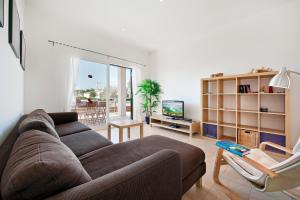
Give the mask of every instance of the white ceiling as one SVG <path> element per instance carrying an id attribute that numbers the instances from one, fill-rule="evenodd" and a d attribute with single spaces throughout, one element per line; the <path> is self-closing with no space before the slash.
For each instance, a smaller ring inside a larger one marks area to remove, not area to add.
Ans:
<path id="1" fill-rule="evenodd" d="M 160 0 L 27 0 L 28 5 L 40 10 L 46 15 L 53 16 L 51 23 L 55 24 L 63 21 L 78 24 L 78 28 L 83 25 L 96 32 L 101 32 L 125 41 L 149 51 L 154 51 L 171 44 L 192 42 L 197 39 L 214 31 L 218 30 L 218 27 L 228 25 L 260 13 L 265 11 L 282 5 L 293 0 L 194 0 L 165 0 L 161 3 Z"/>

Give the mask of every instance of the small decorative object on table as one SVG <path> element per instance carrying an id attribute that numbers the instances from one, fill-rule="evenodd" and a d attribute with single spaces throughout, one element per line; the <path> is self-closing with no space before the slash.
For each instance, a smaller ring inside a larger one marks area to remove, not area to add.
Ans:
<path id="1" fill-rule="evenodd" d="M 250 73 L 260 73 L 271 72 L 274 70 L 272 68 L 266 67 L 261 67 L 257 69 L 252 69 Z"/>
<path id="2" fill-rule="evenodd" d="M 234 143 L 229 141 L 224 140 L 222 141 L 218 141 L 216 142 L 216 146 L 217 146 L 230 152 L 241 157 L 242 157 L 250 153 L 250 149 L 249 149 L 245 147 Z"/>
<path id="3" fill-rule="evenodd" d="M 260 110 L 260 112 L 268 112 L 268 108 L 264 107 L 261 107 Z"/>
<path id="4" fill-rule="evenodd" d="M 251 88 L 252 87 L 248 84 L 246 85 L 240 85 L 239 88 L 239 93 L 252 93 Z"/>
<path id="5" fill-rule="evenodd" d="M 239 93 L 245 93 L 245 89 L 243 85 L 239 85 Z"/>
<path id="6" fill-rule="evenodd" d="M 264 86 L 261 88 L 261 92 L 266 93 L 274 93 L 273 87 L 271 86 Z"/>
<path id="7" fill-rule="evenodd" d="M 223 77 L 224 74 L 222 73 L 218 73 L 214 74 L 211 74 L 212 79 L 213 78 L 218 77 Z"/>
<path id="8" fill-rule="evenodd" d="M 269 93 L 273 93 L 274 91 L 273 92 L 273 87 L 271 86 L 269 86 Z"/>
<path id="9" fill-rule="evenodd" d="M 188 122 L 192 123 L 193 121 L 194 120 L 187 118 L 182 119 L 187 122 Z"/>

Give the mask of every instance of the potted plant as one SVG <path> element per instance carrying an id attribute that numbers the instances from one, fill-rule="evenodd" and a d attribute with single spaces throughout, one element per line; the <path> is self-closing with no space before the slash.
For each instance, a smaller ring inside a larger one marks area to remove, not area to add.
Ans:
<path id="1" fill-rule="evenodd" d="M 160 96 L 162 93 L 161 87 L 159 83 L 157 81 L 149 79 L 145 79 L 138 85 L 138 89 L 136 94 L 140 94 L 143 100 L 142 107 L 144 113 L 146 114 L 145 119 L 146 123 L 149 124 L 150 122 L 150 117 L 152 114 L 154 109 L 158 107 L 160 100 Z"/>

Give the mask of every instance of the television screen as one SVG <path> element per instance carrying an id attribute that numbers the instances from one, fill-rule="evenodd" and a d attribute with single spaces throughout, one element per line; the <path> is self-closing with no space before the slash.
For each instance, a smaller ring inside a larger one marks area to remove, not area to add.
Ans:
<path id="1" fill-rule="evenodd" d="M 184 102 L 182 101 L 175 101 L 169 100 L 165 100 L 163 101 L 162 102 L 162 111 L 163 115 L 176 118 L 183 118 L 184 116 Z"/>

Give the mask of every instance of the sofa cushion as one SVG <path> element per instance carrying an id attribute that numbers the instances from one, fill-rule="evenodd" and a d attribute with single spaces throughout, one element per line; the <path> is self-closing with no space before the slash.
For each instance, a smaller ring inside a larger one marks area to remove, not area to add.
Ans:
<path id="1" fill-rule="evenodd" d="M 63 124 L 71 122 L 78 121 L 78 113 L 76 112 L 59 112 L 57 113 L 48 113 L 49 115 L 53 120 L 55 124 L 56 125 Z"/>
<path id="2" fill-rule="evenodd" d="M 72 151 L 57 139 L 44 132 L 33 130 L 19 136 L 15 143 L 9 159 L 6 165 L 1 181 L 1 192 L 4 200 L 13 199 L 42 199 L 51 195 L 90 181 L 90 177 L 84 169 L 76 156 L 72 152 Z"/>
<path id="3" fill-rule="evenodd" d="M 54 121 L 53 120 L 45 110 L 41 109 L 37 109 L 30 113 L 30 115 L 40 115 L 46 119 L 51 125 L 53 127 L 55 127 Z"/>
<path id="4" fill-rule="evenodd" d="M 77 157 L 106 146 L 111 145 L 112 143 L 104 137 L 98 133 L 92 130 L 87 130 L 89 131 L 85 131 L 61 137 L 61 141 L 70 148 Z"/>
<path id="5" fill-rule="evenodd" d="M 59 136 L 64 136 L 88 130 L 92 130 L 89 127 L 81 123 L 82 122 L 74 121 L 76 122 L 72 122 L 58 125 L 57 124 L 55 128 Z"/>
<path id="6" fill-rule="evenodd" d="M 48 133 L 53 136 L 59 139 L 59 138 L 58 134 L 54 128 L 43 116 L 39 115 L 28 115 L 21 123 L 19 126 L 19 131 L 21 135 L 24 132 L 31 130 L 40 130 L 40 131 Z"/>
<path id="7" fill-rule="evenodd" d="M 177 151 L 179 154 L 181 159 L 182 179 L 186 177 L 193 171 L 204 163 L 205 157 L 204 152 L 200 149 L 194 146 L 175 140 L 160 136 L 150 136 L 144 138 L 123 143 L 116 144 L 108 146 L 96 151 L 92 152 L 81 157 L 80 160 L 84 167 L 93 179 L 97 178 L 128 165 L 141 159 L 151 155 L 154 153 L 164 149 L 169 149 Z"/>

